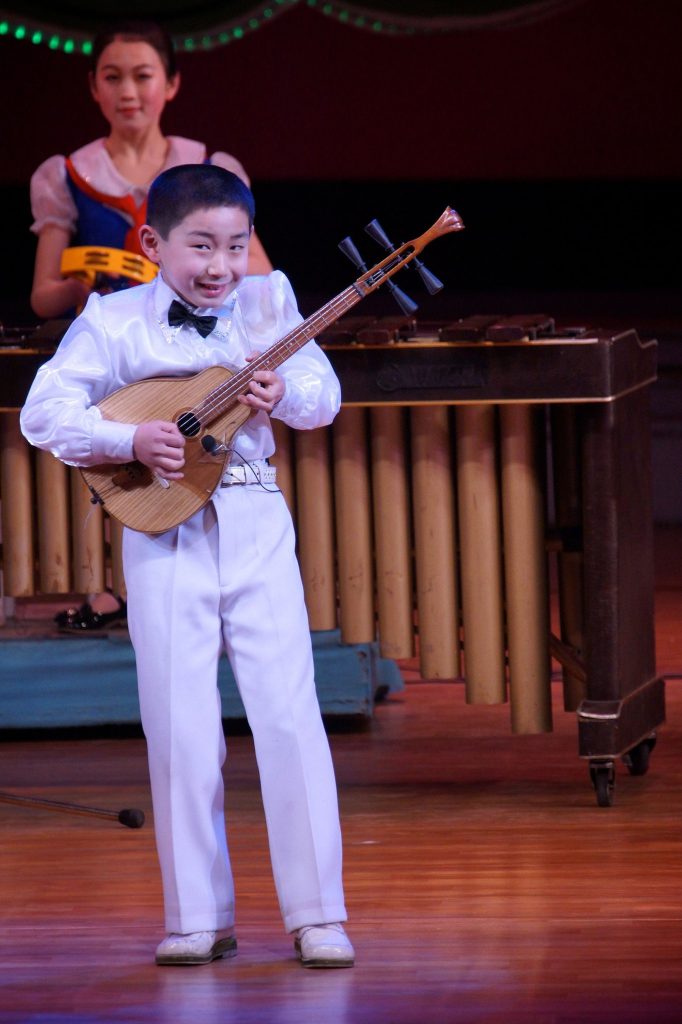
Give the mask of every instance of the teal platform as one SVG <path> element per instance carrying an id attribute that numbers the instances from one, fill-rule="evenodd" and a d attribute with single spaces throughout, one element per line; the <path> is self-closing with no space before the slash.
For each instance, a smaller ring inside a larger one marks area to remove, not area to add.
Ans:
<path id="1" fill-rule="evenodd" d="M 139 724 L 140 719 L 133 650 L 126 632 L 120 636 L 112 634 L 94 639 L 84 638 L 7 639 L 0 642 L 0 729 L 46 729 Z M 324 715 L 372 716 L 375 702 L 389 693 L 403 688 L 402 678 L 396 663 L 380 657 L 377 644 L 344 645 L 337 630 L 312 633 L 318 699 Z M 245 713 L 228 661 L 224 658 L 220 661 L 219 682 L 224 720 L 244 719 Z"/>

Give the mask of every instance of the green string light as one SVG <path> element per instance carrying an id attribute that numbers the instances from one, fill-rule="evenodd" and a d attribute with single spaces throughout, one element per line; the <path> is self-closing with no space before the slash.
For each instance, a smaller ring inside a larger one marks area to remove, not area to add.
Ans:
<path id="1" fill-rule="evenodd" d="M 92 41 L 87 39 L 80 41 L 70 38 L 64 40 L 56 33 L 51 34 L 42 27 L 30 26 L 22 23 L 14 25 L 7 21 L 1 21 L 0 26 L 0 36 L 12 35 L 14 39 L 30 41 L 34 46 L 43 44 L 53 51 L 61 49 L 66 53 L 80 52 L 88 56 L 92 51 Z"/>
<path id="2" fill-rule="evenodd" d="M 174 39 L 179 50 L 191 52 L 199 48 L 209 50 L 243 38 L 248 32 L 257 30 L 278 14 L 281 8 L 297 4 L 301 0 L 269 0 L 269 4 L 250 17 L 244 25 L 231 25 L 195 36 L 188 36 Z M 412 25 L 369 18 L 363 14 L 354 14 L 353 7 L 330 0 L 306 0 L 306 5 L 329 17 L 334 18 L 343 24 L 370 31 L 377 34 L 402 35 L 413 35 L 420 31 Z M 0 36 L 12 35 L 17 40 L 27 39 L 35 45 L 45 44 L 52 50 L 61 50 L 66 53 L 78 53 L 89 56 L 92 52 L 92 38 L 63 38 L 57 33 L 50 34 L 50 26 L 20 23 L 3 20 L 0 24 Z"/>
<path id="3" fill-rule="evenodd" d="M 329 0 L 322 3 L 318 0 L 306 0 L 307 6 L 315 9 L 326 16 L 336 18 L 340 23 L 352 25 L 357 28 L 371 31 L 375 33 L 395 36 L 399 34 L 406 35 L 415 35 L 418 31 L 413 25 L 379 20 L 372 20 L 361 14 L 355 14 L 352 9 Z"/>

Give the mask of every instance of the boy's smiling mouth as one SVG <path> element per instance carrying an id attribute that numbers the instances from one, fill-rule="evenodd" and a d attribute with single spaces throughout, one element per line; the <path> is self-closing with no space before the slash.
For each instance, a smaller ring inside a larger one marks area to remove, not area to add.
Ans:
<path id="1" fill-rule="evenodd" d="M 222 300 L 235 284 L 230 281 L 225 281 L 220 283 L 210 282 L 196 282 L 195 286 L 198 293 L 206 300 L 207 304 L 211 304 L 216 300 Z"/>
<path id="2" fill-rule="evenodd" d="M 209 282 L 197 282 L 197 286 L 203 291 L 214 294 L 220 292 L 229 286 L 230 282 L 226 281 L 221 283 Z"/>

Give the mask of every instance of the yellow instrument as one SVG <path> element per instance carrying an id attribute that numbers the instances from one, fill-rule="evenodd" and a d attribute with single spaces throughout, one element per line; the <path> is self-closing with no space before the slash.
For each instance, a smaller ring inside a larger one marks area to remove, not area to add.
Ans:
<path id="1" fill-rule="evenodd" d="M 97 286 L 99 274 L 124 277 L 136 283 L 147 283 L 152 281 L 158 272 L 158 267 L 144 256 L 133 252 L 116 248 L 100 246 L 77 246 L 66 248 L 62 254 L 60 270 L 63 275 L 80 277 L 94 290 Z"/>

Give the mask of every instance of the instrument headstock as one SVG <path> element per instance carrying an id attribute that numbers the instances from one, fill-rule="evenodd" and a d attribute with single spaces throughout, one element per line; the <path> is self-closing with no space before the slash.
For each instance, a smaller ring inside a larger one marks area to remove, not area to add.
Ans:
<path id="1" fill-rule="evenodd" d="M 465 226 L 463 221 L 457 211 L 448 206 L 443 213 L 435 223 L 429 229 L 416 239 L 409 243 L 415 247 L 416 251 L 420 251 L 434 239 L 446 234 L 463 230 Z"/>

